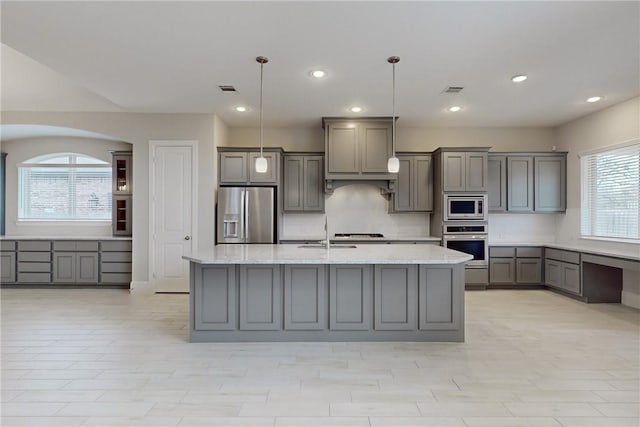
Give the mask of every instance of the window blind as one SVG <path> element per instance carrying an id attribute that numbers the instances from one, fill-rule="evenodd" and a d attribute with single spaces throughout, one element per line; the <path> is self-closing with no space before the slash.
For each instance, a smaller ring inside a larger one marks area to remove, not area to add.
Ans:
<path id="1" fill-rule="evenodd" d="M 582 184 L 581 205 L 581 234 L 586 237 L 610 238 L 640 240 L 640 210 L 639 206 L 640 192 L 640 143 L 633 143 L 625 146 L 582 156 L 581 161 L 581 180 Z"/>

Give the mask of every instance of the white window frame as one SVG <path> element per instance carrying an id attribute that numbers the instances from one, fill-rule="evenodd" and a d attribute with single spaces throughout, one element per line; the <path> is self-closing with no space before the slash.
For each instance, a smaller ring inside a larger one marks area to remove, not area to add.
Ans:
<path id="1" fill-rule="evenodd" d="M 25 184 L 23 180 L 23 170 L 31 168 L 52 168 L 71 169 L 72 176 L 75 177 L 75 170 L 89 168 L 103 168 L 112 170 L 112 165 L 109 163 L 89 155 L 78 153 L 52 153 L 32 158 L 18 165 L 18 204 L 17 221 L 20 223 L 40 223 L 44 224 L 48 223 L 95 224 L 97 225 L 112 224 L 111 212 L 107 218 L 75 218 L 71 217 L 59 218 L 47 218 L 27 217 L 24 212 L 27 201 L 27 194 L 25 194 Z M 69 157 L 69 163 L 46 163 L 46 160 L 58 157 Z M 102 163 L 77 163 L 78 157 L 94 159 Z M 69 184 L 72 189 L 75 185 L 75 180 L 71 179 Z M 72 206 L 73 210 L 78 206 Z M 74 189 L 70 192 L 74 194 Z M 111 199 L 111 193 L 108 198 Z"/>
<path id="2" fill-rule="evenodd" d="M 625 235 L 616 234 L 614 230 L 606 230 L 598 229 L 597 225 L 598 221 L 598 209 L 596 205 L 597 201 L 590 198 L 598 191 L 592 187 L 598 184 L 593 181 L 597 178 L 589 175 L 594 170 L 588 166 L 593 165 L 596 156 L 604 156 L 610 154 L 620 154 L 627 153 L 638 156 L 638 167 L 640 171 L 640 139 L 634 139 L 623 143 L 584 152 L 579 155 L 580 161 L 581 200 L 580 209 L 580 234 L 582 239 L 604 240 L 609 241 L 636 243 L 640 243 L 640 208 L 637 196 L 631 197 L 636 204 L 635 209 L 636 225 Z M 640 172 L 634 184 L 637 186 L 637 195 L 640 195 Z M 631 205 L 631 217 L 635 216 Z"/>

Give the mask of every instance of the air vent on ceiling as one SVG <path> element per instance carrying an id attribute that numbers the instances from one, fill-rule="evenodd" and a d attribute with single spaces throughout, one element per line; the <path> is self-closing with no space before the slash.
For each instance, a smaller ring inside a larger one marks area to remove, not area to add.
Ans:
<path id="1" fill-rule="evenodd" d="M 464 88 L 465 87 L 459 86 L 449 86 L 444 89 L 443 93 L 457 93 L 461 92 Z"/>
<path id="2" fill-rule="evenodd" d="M 218 87 L 222 92 L 227 93 L 237 93 L 237 91 L 234 86 L 230 85 L 219 85 Z"/>

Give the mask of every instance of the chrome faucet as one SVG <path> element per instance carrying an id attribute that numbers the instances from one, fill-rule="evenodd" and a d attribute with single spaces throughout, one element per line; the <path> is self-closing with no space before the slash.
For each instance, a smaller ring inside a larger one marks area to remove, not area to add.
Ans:
<path id="1" fill-rule="evenodd" d="M 328 215 L 325 215 L 325 222 L 324 226 L 325 232 L 325 238 L 326 248 L 329 249 L 330 247 L 329 229 L 328 224 Z"/>

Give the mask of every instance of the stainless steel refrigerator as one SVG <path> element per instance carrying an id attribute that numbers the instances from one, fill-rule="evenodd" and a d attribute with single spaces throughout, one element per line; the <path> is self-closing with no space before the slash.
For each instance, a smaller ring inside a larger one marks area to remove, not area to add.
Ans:
<path id="1" fill-rule="evenodd" d="M 218 191 L 217 218 L 217 243 L 275 243 L 275 192 L 273 187 L 221 187 Z"/>

